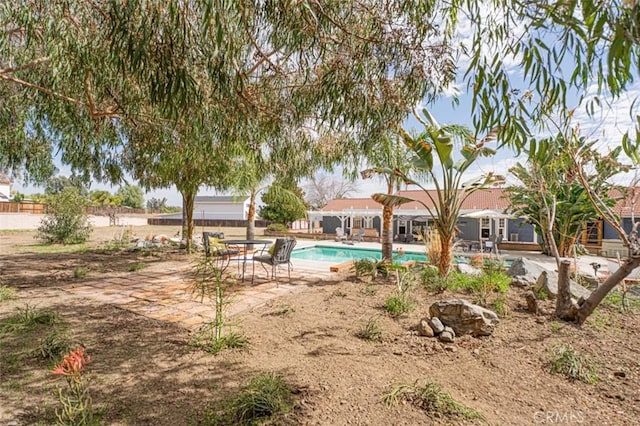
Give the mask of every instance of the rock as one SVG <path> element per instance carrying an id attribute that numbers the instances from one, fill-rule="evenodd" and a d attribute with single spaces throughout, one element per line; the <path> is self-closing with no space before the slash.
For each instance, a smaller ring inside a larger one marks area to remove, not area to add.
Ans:
<path id="1" fill-rule="evenodd" d="M 537 278 L 540 274 L 545 268 L 526 258 L 521 257 L 514 260 L 509 268 L 506 272 L 506 274 L 512 277 L 518 277 L 519 282 L 523 283 L 527 282 L 531 284 L 535 283 Z"/>
<path id="2" fill-rule="evenodd" d="M 558 273 L 554 271 L 543 270 L 535 283 L 535 292 L 543 292 L 547 294 L 549 298 L 554 299 L 557 297 L 558 289 Z M 590 296 L 591 292 L 587 289 L 571 280 L 570 282 L 570 289 L 572 296 L 578 299 L 582 298 L 586 299 Z"/>
<path id="3" fill-rule="evenodd" d="M 455 346 L 447 346 L 446 345 L 445 350 L 451 352 L 456 352 L 457 350 Z"/>
<path id="4" fill-rule="evenodd" d="M 498 317 L 494 312 L 482 307 L 461 299 L 450 299 L 452 300 L 439 301 L 432 304 L 428 310 L 432 318 L 438 317 L 443 324 L 452 328 L 458 336 L 469 334 L 475 337 L 482 336 L 491 335 L 497 323 L 499 322 Z"/>
<path id="5" fill-rule="evenodd" d="M 434 331 L 431 327 L 429 323 L 429 319 L 425 318 L 420 321 L 417 327 L 417 331 L 418 335 L 423 336 L 430 337 L 434 337 Z"/>
<path id="6" fill-rule="evenodd" d="M 462 273 L 469 275 L 479 275 L 483 272 L 481 270 L 470 265 L 466 263 L 460 263 L 456 265 L 456 266 L 459 272 Z"/>
<path id="7" fill-rule="evenodd" d="M 433 331 L 436 335 L 439 334 L 445 330 L 444 326 L 438 317 L 433 317 L 428 320 L 429 324 Z"/>
<path id="8" fill-rule="evenodd" d="M 439 340 L 445 343 L 453 343 L 455 340 L 455 336 L 449 332 L 447 331 L 443 331 L 439 336 Z"/>
<path id="9" fill-rule="evenodd" d="M 538 315 L 539 311 L 538 303 L 534 293 L 534 292 L 530 290 L 525 293 L 525 297 L 527 305 L 527 311 L 533 314 Z"/>
<path id="10" fill-rule="evenodd" d="M 165 235 L 161 235 L 156 235 L 152 238 L 152 242 L 155 243 L 165 243 L 168 239 L 169 238 Z"/>
<path id="11" fill-rule="evenodd" d="M 512 278 L 511 285 L 512 286 L 523 288 L 527 288 L 532 286 L 532 284 L 529 280 L 524 277 L 518 276 Z"/>

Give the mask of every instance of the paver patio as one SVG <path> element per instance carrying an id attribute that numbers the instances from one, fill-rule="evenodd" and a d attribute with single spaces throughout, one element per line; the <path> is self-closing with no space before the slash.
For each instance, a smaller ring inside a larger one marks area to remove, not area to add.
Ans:
<path id="1" fill-rule="evenodd" d="M 190 290 L 189 275 L 190 265 L 186 264 L 161 265 L 162 270 L 155 266 L 123 277 L 108 277 L 84 282 L 79 285 L 71 285 L 63 287 L 65 291 L 105 303 L 113 304 L 140 315 L 157 320 L 172 322 L 192 330 L 214 319 L 215 310 L 211 301 L 206 299 L 202 300 L 198 294 L 193 294 Z M 265 274 L 257 274 L 254 285 L 248 280 L 233 287 L 229 295 L 230 304 L 227 308 L 227 315 L 231 317 L 255 308 L 284 295 L 297 293 L 322 280 L 331 278 L 331 273 L 325 272 L 294 269 L 291 274 L 291 282 L 280 276 L 280 284 L 266 278 Z"/>

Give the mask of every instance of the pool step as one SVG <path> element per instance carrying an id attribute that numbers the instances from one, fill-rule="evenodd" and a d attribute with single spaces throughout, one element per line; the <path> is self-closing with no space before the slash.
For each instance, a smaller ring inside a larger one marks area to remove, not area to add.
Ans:
<path id="1" fill-rule="evenodd" d="M 344 262 L 339 264 L 333 265 L 329 268 L 331 272 L 340 272 L 347 269 L 352 267 L 354 265 L 354 261 L 352 260 L 350 261 Z"/>

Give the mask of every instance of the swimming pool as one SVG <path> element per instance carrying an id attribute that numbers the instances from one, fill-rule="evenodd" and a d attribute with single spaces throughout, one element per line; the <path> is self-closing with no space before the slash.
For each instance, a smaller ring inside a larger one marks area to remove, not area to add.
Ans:
<path id="1" fill-rule="evenodd" d="M 366 258 L 378 260 L 382 258 L 381 250 L 348 247 L 312 246 L 293 250 L 290 258 L 297 259 L 310 260 L 322 262 L 340 263 L 352 260 L 362 259 Z M 413 261 L 427 261 L 425 254 L 417 253 L 407 252 L 402 255 L 398 255 L 394 249 L 394 261 L 402 262 Z"/>

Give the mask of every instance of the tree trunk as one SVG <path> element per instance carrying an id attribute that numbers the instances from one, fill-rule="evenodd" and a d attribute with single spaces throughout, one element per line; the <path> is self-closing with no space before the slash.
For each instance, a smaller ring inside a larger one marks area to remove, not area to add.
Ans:
<path id="1" fill-rule="evenodd" d="M 382 260 L 391 263 L 393 260 L 393 231 L 392 227 L 393 221 L 393 207 L 383 206 L 383 210 L 382 215 L 383 216 L 382 239 Z"/>
<path id="2" fill-rule="evenodd" d="M 609 292 L 617 285 L 621 282 L 636 268 L 640 265 L 640 258 L 631 258 L 621 265 L 620 268 L 608 277 L 605 282 L 592 292 L 588 299 L 579 303 L 579 308 L 575 319 L 578 324 L 582 325 Z"/>
<path id="3" fill-rule="evenodd" d="M 438 269 L 441 277 L 447 277 L 451 270 L 452 261 L 453 257 L 452 251 L 453 247 L 453 237 L 451 236 L 444 237 L 440 236 L 441 251 L 438 265 Z"/>
<path id="4" fill-rule="evenodd" d="M 195 191 L 181 191 L 183 199 L 183 214 L 182 233 L 183 237 L 186 241 L 186 248 L 187 254 L 191 252 L 192 243 L 194 226 L 193 217 L 194 203 L 195 195 Z"/>
<path id="5" fill-rule="evenodd" d="M 247 223 L 246 236 L 247 240 L 251 240 L 255 239 L 255 222 L 256 208 L 255 203 L 257 191 L 252 189 L 250 195 L 250 200 L 248 212 L 247 217 Z M 247 246 L 247 249 L 253 249 L 253 247 Z"/>
<path id="6" fill-rule="evenodd" d="M 556 301 L 556 316 L 564 320 L 574 320 L 577 312 L 577 306 L 571 301 L 570 280 L 570 268 L 571 262 L 568 260 L 562 260 L 560 263 L 558 279 L 558 291 Z"/>

